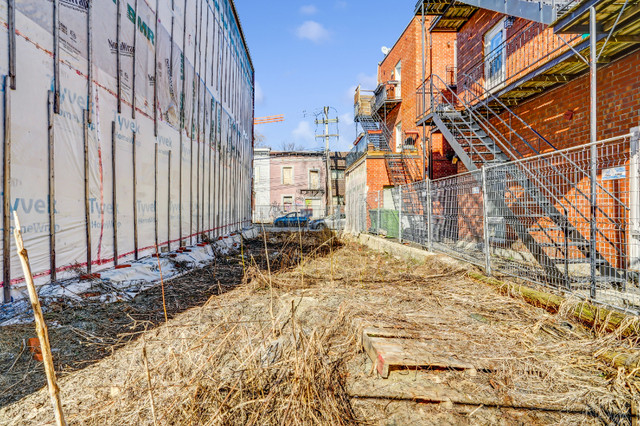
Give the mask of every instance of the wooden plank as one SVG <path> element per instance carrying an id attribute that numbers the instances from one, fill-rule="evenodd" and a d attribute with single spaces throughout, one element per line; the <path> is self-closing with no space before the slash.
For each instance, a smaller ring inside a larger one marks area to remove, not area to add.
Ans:
<path id="1" fill-rule="evenodd" d="M 546 395 L 533 395 L 525 400 L 518 401 L 490 390 L 477 389 L 472 392 L 463 391 L 446 386 L 431 383 L 427 380 L 423 381 L 387 381 L 383 386 L 374 379 L 366 379 L 349 383 L 347 390 L 350 397 L 355 398 L 367 398 L 442 404 L 443 408 L 451 408 L 455 405 L 467 405 L 532 410 L 556 411 L 568 413 L 584 413 L 589 411 L 590 407 L 581 401 L 561 402 L 554 401 Z M 620 415 L 624 413 L 615 413 Z"/>

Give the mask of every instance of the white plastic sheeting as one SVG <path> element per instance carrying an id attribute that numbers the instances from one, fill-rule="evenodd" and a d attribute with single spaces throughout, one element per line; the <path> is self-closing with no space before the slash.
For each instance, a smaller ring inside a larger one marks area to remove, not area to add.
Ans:
<path id="1" fill-rule="evenodd" d="M 39 287 L 39 296 L 46 311 L 48 303 L 56 301 L 61 302 L 91 300 L 98 300 L 103 303 L 107 303 L 133 299 L 140 293 L 148 289 L 183 275 L 186 271 L 176 265 L 187 264 L 189 269 L 202 268 L 210 264 L 220 254 L 227 255 L 236 254 L 241 251 L 241 238 L 250 239 L 257 238 L 259 231 L 255 228 L 246 228 L 239 234 L 232 234 L 219 239 L 212 244 L 190 246 L 187 252 L 172 253 L 172 257 L 162 256 L 158 258 L 148 257 L 130 263 L 128 267 L 120 269 L 112 268 L 100 273 L 98 277 L 70 279 L 60 283 L 50 283 Z M 15 298 L 19 302 L 0 306 L 0 327 L 17 324 L 34 322 L 34 318 L 28 298 L 26 294 L 21 298 Z"/>
<path id="2" fill-rule="evenodd" d="M 250 222 L 251 168 L 253 129 L 253 68 L 231 0 L 91 0 L 0 0 L 0 79 L 9 73 L 10 63 L 8 24 L 10 2 L 15 2 L 16 90 L 10 90 L 0 80 L 0 96 L 12 100 L 9 112 L 0 101 L 1 125 L 10 122 L 10 141 L 0 135 L 4 147 L 10 142 L 11 171 L 0 170 L 0 181 L 8 183 L 10 211 L 18 211 L 34 274 L 40 284 L 50 281 L 53 269 L 58 280 L 71 277 L 70 269 L 101 269 L 126 259 L 154 252 L 156 240 L 160 246 L 196 243 L 203 232 L 211 237 L 229 234 Z M 24 281 L 12 240 L 9 272 L 11 296 L 18 297 Z M 55 246 L 51 245 L 49 194 L 54 194 L 53 211 Z M 49 91 L 57 95 L 59 110 L 50 116 Z M 58 52 L 59 74 L 54 65 L 54 52 Z M 88 166 L 85 170 L 85 142 L 88 152 Z M 88 197 L 85 197 L 85 174 L 88 180 Z M 49 186 L 50 171 L 54 173 L 53 186 Z M 13 240 L 13 235 L 3 231 L 3 237 Z M 53 152 L 53 164 L 49 160 L 50 148 Z M 57 39 L 54 29 L 57 14 Z"/>

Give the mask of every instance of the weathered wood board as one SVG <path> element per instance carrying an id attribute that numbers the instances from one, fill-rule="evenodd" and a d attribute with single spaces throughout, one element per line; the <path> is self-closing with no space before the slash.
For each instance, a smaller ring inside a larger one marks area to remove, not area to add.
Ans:
<path id="1" fill-rule="evenodd" d="M 476 367 L 471 361 L 459 355 L 456 351 L 455 342 L 436 340 L 422 333 L 401 330 L 370 328 L 364 328 L 362 342 L 364 348 L 379 374 L 384 378 L 388 378 L 390 371 L 401 369 L 424 368 L 463 370 L 473 377 L 476 373 Z"/>

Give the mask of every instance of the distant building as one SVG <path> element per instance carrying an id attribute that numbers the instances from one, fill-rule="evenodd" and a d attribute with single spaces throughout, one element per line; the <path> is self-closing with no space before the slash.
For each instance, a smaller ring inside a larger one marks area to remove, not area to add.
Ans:
<path id="1" fill-rule="evenodd" d="M 346 165 L 346 152 L 332 152 L 330 156 L 330 172 L 331 195 L 332 199 L 328 202 L 327 164 L 324 152 L 303 151 L 293 152 L 272 151 L 271 148 L 256 148 L 254 156 L 254 174 L 253 195 L 254 207 L 253 220 L 257 223 L 267 223 L 286 212 L 300 211 L 314 218 L 320 218 L 329 213 L 328 205 L 344 206 L 345 188 L 344 172 Z"/>
<path id="2" fill-rule="evenodd" d="M 254 148 L 254 167 L 253 190 L 253 222 L 265 222 L 269 221 L 268 210 L 264 206 L 270 206 L 271 202 L 270 187 L 270 148 Z"/>
<path id="3" fill-rule="evenodd" d="M 355 121 L 361 131 L 346 159 L 346 201 L 348 213 L 348 222 L 353 226 L 367 216 L 365 211 L 358 211 L 365 201 L 369 209 L 396 209 L 398 200 L 392 197 L 392 188 L 423 180 L 426 174 L 436 178 L 457 173 L 457 166 L 452 163 L 453 151 L 440 133 L 429 134 L 429 127 L 416 125 L 416 117 L 422 106 L 417 103 L 416 89 L 423 83 L 422 67 L 423 51 L 421 41 L 423 33 L 422 17 L 415 15 L 378 67 L 378 85 L 372 91 L 358 87 L 354 97 Z M 444 76 L 454 85 L 456 77 L 454 64 L 455 62 L 456 36 L 449 32 L 431 34 L 432 50 L 424 59 L 424 66 Z M 427 16 L 424 24 L 426 28 L 431 24 L 433 17 Z M 430 159 L 432 166 L 427 167 Z"/>

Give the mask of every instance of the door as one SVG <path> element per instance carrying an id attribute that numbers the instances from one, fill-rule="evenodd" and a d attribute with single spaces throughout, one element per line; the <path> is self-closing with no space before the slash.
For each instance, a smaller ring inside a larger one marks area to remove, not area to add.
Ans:
<path id="1" fill-rule="evenodd" d="M 403 143 L 402 138 L 402 124 L 400 121 L 395 127 L 395 138 L 396 152 L 401 152 Z"/>
<path id="2" fill-rule="evenodd" d="M 401 86 L 402 76 L 401 78 L 402 70 L 402 63 L 403 62 L 399 61 L 396 66 L 394 70 L 394 78 L 396 82 L 397 80 L 397 84 L 395 88 L 395 99 L 401 99 Z"/>
<path id="3" fill-rule="evenodd" d="M 506 46 L 505 39 L 504 20 L 502 20 L 492 29 L 486 33 L 485 38 L 485 89 L 490 90 L 498 88 L 504 85 L 506 78 Z"/>

